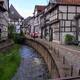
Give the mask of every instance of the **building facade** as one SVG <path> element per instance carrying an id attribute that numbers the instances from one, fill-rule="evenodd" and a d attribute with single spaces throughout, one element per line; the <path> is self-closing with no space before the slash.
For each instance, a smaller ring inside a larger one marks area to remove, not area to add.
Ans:
<path id="1" fill-rule="evenodd" d="M 79 0 L 60 0 L 58 1 L 58 0 L 53 0 L 53 1 L 51 1 L 51 3 L 47 6 L 43 15 L 44 16 L 44 19 L 43 19 L 43 17 L 41 19 L 44 20 L 44 23 L 45 23 L 44 25 L 43 31 L 42 31 L 43 33 L 42 34 L 44 34 L 45 38 L 46 36 L 49 36 L 49 38 L 52 37 L 51 39 L 53 39 L 53 41 L 59 42 L 58 43 L 64 43 L 64 38 L 66 34 L 71 34 L 71 35 L 75 35 L 76 36 L 76 24 L 75 24 L 75 16 L 76 16 L 80 14 L 80 1 Z M 78 40 L 80 40 L 80 37 L 78 36 Z M 49 23 L 49 24 L 46 24 L 46 23 Z M 47 25 L 46 27 L 45 24 Z M 47 26 L 49 26 L 49 28 Z M 48 21 L 48 22 L 45 21 Z M 49 34 L 49 35 L 46 35 Z M 50 35 L 51 35 L 51 36 Z"/>
<path id="2" fill-rule="evenodd" d="M 22 26 L 22 23 L 24 18 L 20 15 L 14 7 L 15 6 L 11 5 L 9 11 L 10 9 L 9 18 L 9 24 L 11 24 L 15 26 L 17 34 L 18 32 L 19 34 Z"/>
<path id="3" fill-rule="evenodd" d="M 34 11 L 34 32 L 38 32 L 40 37 L 41 35 L 41 19 L 40 19 L 42 15 L 42 14 L 44 11 L 46 6 L 40 5 L 36 5 Z"/>
<path id="4" fill-rule="evenodd" d="M 8 16 L 9 18 L 8 13 L 8 7 L 9 1 L 7 0 L 0 0 L 0 41 L 5 40 L 8 38 Z"/>
<path id="5" fill-rule="evenodd" d="M 33 30 L 34 24 L 33 26 L 34 22 L 34 18 L 30 16 L 28 17 L 25 19 L 24 18 L 22 30 L 24 33 L 25 34 L 29 34 L 33 32 Z"/>

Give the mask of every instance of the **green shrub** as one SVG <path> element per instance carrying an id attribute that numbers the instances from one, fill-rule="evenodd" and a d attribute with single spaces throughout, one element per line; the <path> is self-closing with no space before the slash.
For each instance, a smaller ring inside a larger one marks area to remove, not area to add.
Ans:
<path id="1" fill-rule="evenodd" d="M 25 42 L 25 37 L 22 35 L 18 33 L 16 33 L 15 32 L 14 37 L 13 39 L 15 43 L 21 44 Z"/>
<path id="2" fill-rule="evenodd" d="M 20 44 L 26 41 L 24 41 L 25 39 L 25 37 L 22 31 L 19 33 L 16 32 L 16 27 L 13 25 L 8 25 L 8 37 L 14 41 L 16 43 Z"/>
<path id="3" fill-rule="evenodd" d="M 65 44 L 72 44 L 73 40 L 74 42 L 75 37 L 73 35 L 67 34 L 65 36 Z"/>
<path id="4" fill-rule="evenodd" d="M 15 26 L 11 24 L 11 26 L 9 23 L 8 28 L 8 38 L 12 39 L 14 36 L 14 32 L 15 34 L 16 30 Z"/>

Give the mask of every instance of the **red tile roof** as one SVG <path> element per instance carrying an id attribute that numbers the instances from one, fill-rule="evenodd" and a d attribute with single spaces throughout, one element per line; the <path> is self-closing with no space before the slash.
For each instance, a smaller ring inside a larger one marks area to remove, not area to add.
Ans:
<path id="1" fill-rule="evenodd" d="M 64 4 L 71 4 L 80 5 L 80 0 L 55 0 L 59 3 Z"/>
<path id="2" fill-rule="evenodd" d="M 35 8 L 38 12 L 42 12 L 45 8 L 47 6 L 40 5 L 36 5 Z"/>

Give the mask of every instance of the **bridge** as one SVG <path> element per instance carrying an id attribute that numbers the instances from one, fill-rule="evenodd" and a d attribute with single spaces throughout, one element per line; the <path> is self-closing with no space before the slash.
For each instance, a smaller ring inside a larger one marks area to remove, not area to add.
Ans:
<path id="1" fill-rule="evenodd" d="M 48 67 L 49 71 L 50 74 L 52 79 L 50 80 L 80 80 L 80 52 L 78 48 L 69 46 L 61 45 L 56 43 L 50 42 L 47 41 L 42 39 L 38 39 L 26 38 L 26 44 L 27 44 L 36 50 L 44 59 Z"/>

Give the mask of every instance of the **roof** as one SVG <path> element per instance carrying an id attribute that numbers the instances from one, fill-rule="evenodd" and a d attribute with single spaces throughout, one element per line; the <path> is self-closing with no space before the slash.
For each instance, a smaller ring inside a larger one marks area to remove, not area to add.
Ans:
<path id="1" fill-rule="evenodd" d="M 36 11 L 38 11 L 38 13 L 44 11 L 44 10 L 46 6 L 42 5 L 36 5 L 35 8 Z"/>
<path id="2" fill-rule="evenodd" d="M 67 4 L 76 5 L 80 5 L 80 0 L 49 0 L 50 3 L 54 3 L 61 4 Z"/>
<path id="3" fill-rule="evenodd" d="M 23 18 L 17 11 L 12 4 L 10 7 L 10 12 L 9 16 L 11 20 L 18 21 L 19 19 L 23 19 Z"/>
<path id="4" fill-rule="evenodd" d="M 24 19 L 23 23 L 25 27 L 28 23 L 33 17 L 30 16 L 26 18 L 27 19 Z"/>
<path id="5" fill-rule="evenodd" d="M 80 0 L 56 0 L 59 2 L 65 4 L 80 4 Z"/>

